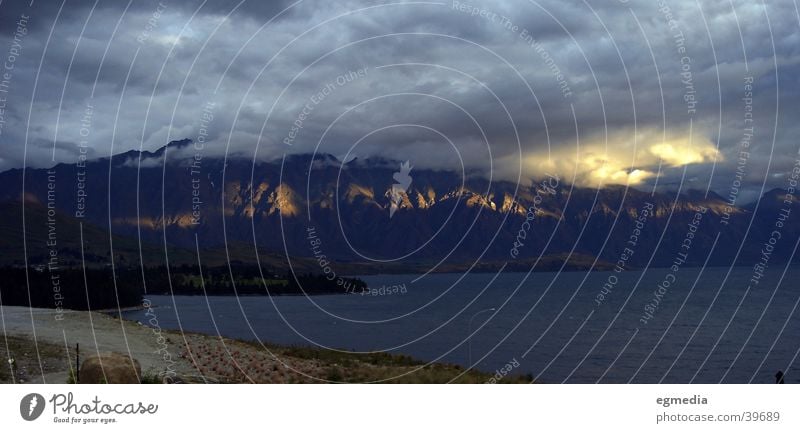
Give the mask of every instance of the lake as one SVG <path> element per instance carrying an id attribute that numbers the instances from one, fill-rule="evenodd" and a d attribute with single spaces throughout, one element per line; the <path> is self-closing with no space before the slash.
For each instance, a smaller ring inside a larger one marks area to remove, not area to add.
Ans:
<path id="1" fill-rule="evenodd" d="M 511 374 L 530 374 L 545 383 L 690 383 L 773 383 L 777 370 L 787 371 L 786 383 L 800 382 L 800 375 L 792 374 L 800 348 L 800 322 L 798 318 L 800 267 L 773 266 L 755 287 L 748 289 L 753 268 L 683 268 L 674 273 L 668 269 L 650 269 L 646 271 L 608 272 L 394 275 L 361 276 L 377 293 L 381 287 L 397 288 L 372 295 L 206 297 L 198 296 L 149 296 L 161 327 L 243 339 L 361 351 L 385 351 L 407 354 L 425 361 L 449 362 L 493 372 L 509 363 L 515 366 Z M 124 318 L 146 322 L 145 311 L 126 311 Z"/>

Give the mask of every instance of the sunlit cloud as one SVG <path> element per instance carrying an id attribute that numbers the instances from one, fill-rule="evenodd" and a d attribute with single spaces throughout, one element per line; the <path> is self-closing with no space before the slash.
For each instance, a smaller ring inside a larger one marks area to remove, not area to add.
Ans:
<path id="1" fill-rule="evenodd" d="M 578 149 L 563 145 L 548 155 L 547 153 L 531 153 L 525 159 L 526 174 L 533 178 L 539 177 L 547 173 L 557 174 L 568 182 L 578 186 L 597 187 L 608 185 L 640 185 L 657 176 L 663 168 L 674 168 L 688 165 L 709 163 L 722 159 L 714 144 L 704 136 L 697 134 L 693 137 L 681 136 L 674 133 L 665 134 L 654 130 L 649 130 L 635 134 L 628 132 L 612 133 L 607 140 L 603 137 L 583 141 Z"/>
<path id="2" fill-rule="evenodd" d="M 687 140 L 682 142 L 681 141 L 665 142 L 653 145 L 649 149 L 651 153 L 661 159 L 665 164 L 673 167 L 677 167 L 692 164 L 703 163 L 719 159 L 719 153 L 717 149 L 706 142 L 700 143 L 700 146 L 694 145 Z"/>

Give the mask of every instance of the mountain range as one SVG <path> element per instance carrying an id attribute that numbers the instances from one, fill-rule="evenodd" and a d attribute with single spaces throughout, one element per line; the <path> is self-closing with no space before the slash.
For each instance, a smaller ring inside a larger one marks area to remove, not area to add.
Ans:
<path id="1" fill-rule="evenodd" d="M 582 269 L 593 265 L 606 270 L 624 258 L 625 267 L 670 266 L 677 254 L 687 250 L 686 263 L 692 265 L 754 264 L 763 259 L 762 251 L 785 207 L 786 191 L 768 190 L 757 203 L 729 207 L 724 198 L 710 191 L 646 192 L 620 186 L 577 188 L 562 179 L 544 178 L 522 183 L 487 179 L 479 174 L 415 168 L 414 161 L 395 161 L 378 158 L 357 158 L 344 162 L 329 154 L 288 155 L 273 162 L 199 155 L 190 140 L 179 140 L 154 151 L 131 151 L 109 157 L 56 165 L 49 169 L 15 169 L 0 173 L 0 236 L 7 240 L 0 250 L 0 264 L 19 265 L 25 262 L 21 246 L 24 208 L 26 245 L 29 265 L 47 261 L 47 239 L 55 235 L 61 261 L 72 264 L 80 259 L 80 230 L 84 241 L 83 259 L 100 265 L 112 257 L 127 263 L 196 263 L 199 254 L 202 263 L 221 263 L 229 259 L 253 264 L 258 259 L 280 268 L 288 260 L 298 268 L 310 271 L 323 269 L 326 262 L 337 263 L 339 272 L 393 272 L 433 270 L 491 269 L 528 270 L 539 260 L 536 269 Z M 791 213 L 769 258 L 770 264 L 788 261 L 800 230 Z M 699 209 L 707 209 L 691 235 L 691 249 L 682 248 Z M 409 178 L 400 185 L 396 179 L 405 163 L 404 175 Z M 795 212 L 796 200 L 792 199 L 788 209 Z"/>

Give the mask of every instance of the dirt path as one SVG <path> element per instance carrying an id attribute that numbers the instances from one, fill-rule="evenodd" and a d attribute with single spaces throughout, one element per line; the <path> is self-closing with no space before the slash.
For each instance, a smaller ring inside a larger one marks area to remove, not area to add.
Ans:
<path id="1" fill-rule="evenodd" d="M 150 327 L 112 317 L 103 313 L 65 310 L 60 317 L 55 314 L 55 310 L 10 306 L 0 306 L 0 333 L 10 336 L 27 338 L 32 341 L 46 344 L 50 348 L 56 346 L 61 348 L 61 360 L 45 359 L 53 356 L 53 350 L 49 350 L 37 359 L 35 344 L 24 352 L 12 355 L 18 359 L 25 358 L 28 364 L 34 364 L 47 362 L 63 364 L 66 368 L 62 371 L 48 373 L 46 367 L 44 376 L 39 372 L 37 377 L 31 375 L 30 380 L 35 382 L 58 383 L 66 383 L 69 365 L 74 366 L 76 344 L 80 344 L 80 356 L 84 358 L 102 352 L 116 352 L 132 356 L 140 362 L 143 372 L 161 373 L 172 369 L 178 374 L 193 374 L 194 370 L 189 362 L 179 357 L 179 344 L 174 334 L 162 333 Z M 8 353 L 0 353 L 0 357 L 4 359 L 8 358 Z"/>

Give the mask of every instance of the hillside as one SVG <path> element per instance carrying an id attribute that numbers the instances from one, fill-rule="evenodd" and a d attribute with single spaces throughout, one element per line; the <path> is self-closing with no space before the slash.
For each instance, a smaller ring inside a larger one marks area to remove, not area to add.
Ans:
<path id="1" fill-rule="evenodd" d="M 411 168 L 409 188 L 392 196 L 400 163 L 381 159 L 357 159 L 344 163 L 329 155 L 294 155 L 278 161 L 254 161 L 205 157 L 201 167 L 191 166 L 189 140 L 174 142 L 154 152 L 130 152 L 86 163 L 84 235 L 89 255 L 101 257 L 110 251 L 104 230 L 112 230 L 116 257 L 128 264 L 138 256 L 138 236 L 142 238 L 145 261 L 164 257 L 163 244 L 169 245 L 170 263 L 196 263 L 196 244 L 200 245 L 202 262 L 225 263 L 227 258 L 252 264 L 258 259 L 280 268 L 289 254 L 296 266 L 314 271 L 319 257 L 342 264 L 343 269 L 363 272 L 372 268 L 387 272 L 411 271 L 440 264 L 436 271 L 465 269 L 477 261 L 482 267 L 496 268 L 507 262 L 514 267 L 533 262 L 543 253 L 549 268 L 558 268 L 571 253 L 569 268 L 586 269 L 597 256 L 604 264 L 616 262 L 624 250 L 644 207 L 652 204 L 652 212 L 637 234 L 638 252 L 629 259 L 627 266 L 668 266 L 679 249 L 697 209 L 707 208 L 686 263 L 703 264 L 718 233 L 720 238 L 708 264 L 730 264 L 742 246 L 738 264 L 755 263 L 781 208 L 781 190 L 768 191 L 761 204 L 728 208 L 724 198 L 691 190 L 679 195 L 667 192 L 652 194 L 615 185 L 600 190 L 573 187 L 562 181 L 542 180 L 522 185 L 441 171 Z M 58 232 L 65 260 L 77 258 L 75 221 L 62 216 L 75 214 L 78 196 L 71 184 L 77 169 L 75 165 L 60 164 L 52 169 L 59 180 L 55 206 L 61 214 Z M 46 170 L 28 170 L 25 185 L 32 221 L 42 220 L 42 203 L 47 197 Z M 15 200 L 22 188 L 22 170 L 0 172 L 0 201 Z M 5 210 L 10 216 L 1 230 L 18 233 L 2 260 L 20 262 L 19 212 L 5 204 Z M 42 259 L 45 228 L 40 222 L 28 224 L 29 256 Z M 771 261 L 787 261 L 791 254 L 790 241 L 778 244 Z M 783 238 L 796 238 L 800 233 L 799 225 L 786 225 Z M 523 231 L 528 217 L 533 223 Z M 534 219 L 527 212 L 535 207 Z M 390 214 L 394 202 L 398 211 Z M 540 181 L 552 183 L 543 188 Z"/>

